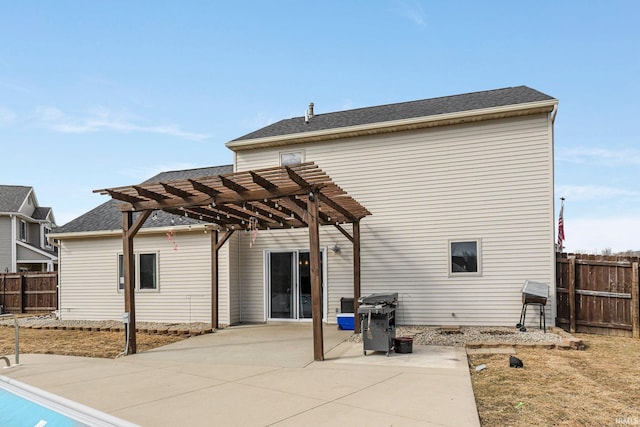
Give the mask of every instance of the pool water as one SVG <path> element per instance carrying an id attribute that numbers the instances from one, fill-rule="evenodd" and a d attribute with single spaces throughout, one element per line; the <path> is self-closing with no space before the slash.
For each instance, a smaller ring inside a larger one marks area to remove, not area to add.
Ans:
<path id="1" fill-rule="evenodd" d="M 14 427 L 27 426 L 32 427 L 36 426 L 41 427 L 74 427 L 87 425 L 74 420 L 66 416 L 3 389 L 0 389 L 0 426 Z"/>
<path id="2" fill-rule="evenodd" d="M 0 375 L 0 427 L 83 427 L 112 426 L 131 427 L 136 425 L 110 415 L 36 388 L 7 377 Z"/>

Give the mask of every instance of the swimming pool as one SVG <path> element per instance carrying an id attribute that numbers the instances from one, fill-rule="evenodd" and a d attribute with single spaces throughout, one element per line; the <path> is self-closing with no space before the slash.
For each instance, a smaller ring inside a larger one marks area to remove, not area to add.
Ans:
<path id="1" fill-rule="evenodd" d="M 94 409 L 28 385 L 7 377 L 0 375 L 0 426 L 23 427 L 71 427 L 94 426 L 99 427 L 108 426 L 132 427 L 136 425 Z"/>

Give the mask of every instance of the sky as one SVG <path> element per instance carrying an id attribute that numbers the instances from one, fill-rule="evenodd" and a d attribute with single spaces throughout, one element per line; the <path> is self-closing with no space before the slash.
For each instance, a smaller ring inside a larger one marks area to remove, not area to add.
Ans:
<path id="1" fill-rule="evenodd" d="M 315 114 L 521 85 L 526 85 L 560 100 L 555 125 L 555 219 L 564 196 L 565 250 L 585 252 L 640 250 L 640 147 L 637 126 L 640 115 L 640 1 L 506 1 L 332 0 L 312 2 L 290 1 L 101 1 L 42 1 L 1 2 L 0 11 L 0 184 L 33 186 L 41 206 L 51 206 L 60 226 L 107 200 L 92 190 L 139 183 L 161 171 L 229 164 L 234 160 L 225 143 L 276 121 L 303 115 L 310 101 L 315 103 Z"/>

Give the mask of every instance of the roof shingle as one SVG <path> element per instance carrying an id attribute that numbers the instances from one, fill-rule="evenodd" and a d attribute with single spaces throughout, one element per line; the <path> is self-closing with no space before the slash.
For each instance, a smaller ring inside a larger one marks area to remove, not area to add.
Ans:
<path id="1" fill-rule="evenodd" d="M 117 206 L 120 202 L 114 199 L 111 199 L 106 202 L 62 226 L 55 229 L 54 233 L 90 232 L 95 231 L 118 230 L 122 230 L 122 216 L 120 211 Z M 145 184 L 192 178 L 196 178 L 229 173 L 233 172 L 233 165 L 224 165 L 193 169 L 162 172 L 149 179 L 144 182 Z M 156 211 L 155 218 L 149 218 L 142 227 L 144 228 L 171 226 L 175 224 L 185 225 L 194 224 L 199 224 L 200 221 L 190 218 L 179 217 L 162 211 Z M 140 214 L 134 213 L 134 220 Z"/>
<path id="2" fill-rule="evenodd" d="M 282 120 L 235 139 L 231 142 L 318 131 L 406 119 L 505 106 L 540 101 L 553 100 L 554 98 L 526 86 L 519 86 L 485 91 L 385 105 L 321 114 L 316 114 L 306 123 L 303 116 Z"/>
<path id="3" fill-rule="evenodd" d="M 0 212 L 18 212 L 23 203 L 32 189 L 32 187 L 27 186 L 5 185 L 0 185 Z"/>

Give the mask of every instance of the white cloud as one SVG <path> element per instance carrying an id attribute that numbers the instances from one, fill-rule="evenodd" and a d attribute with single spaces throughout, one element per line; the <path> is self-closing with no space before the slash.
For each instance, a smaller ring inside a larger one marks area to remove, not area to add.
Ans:
<path id="1" fill-rule="evenodd" d="M 630 190 L 618 187 L 612 187 L 593 185 L 561 185 L 556 187 L 556 194 L 565 197 L 569 200 L 574 201 L 592 201 L 594 200 L 601 201 L 605 199 L 618 198 L 640 198 L 640 191 L 636 190 Z"/>
<path id="2" fill-rule="evenodd" d="M 595 147 L 574 147 L 570 148 L 560 148 L 556 150 L 555 157 L 556 161 L 562 161 L 571 163 L 588 164 L 593 164 L 601 166 L 636 165 L 640 165 L 640 150 L 632 148 L 614 149 Z"/>
<path id="3" fill-rule="evenodd" d="M 640 250 L 640 215 L 635 216 L 592 218 L 581 218 L 573 219 L 564 217 L 565 242 L 566 252 L 578 252 L 599 253 L 605 249 L 610 249 L 615 252 L 619 252 L 627 250 Z"/>
<path id="4" fill-rule="evenodd" d="M 173 124 L 165 125 L 147 125 L 139 124 L 140 118 L 124 113 L 117 113 L 103 107 L 98 107 L 89 112 L 86 117 L 73 117 L 66 114 L 57 108 L 51 107 L 38 107 L 35 116 L 37 120 L 41 121 L 43 125 L 57 132 L 66 133 L 89 133 L 105 131 L 111 131 L 127 133 L 134 132 L 151 133 L 176 137 L 194 141 L 201 141 L 207 139 L 207 135 L 185 131 L 178 126 Z"/>
<path id="5" fill-rule="evenodd" d="M 400 15 L 408 19 L 414 23 L 422 27 L 426 26 L 426 15 L 421 3 L 417 0 L 411 1 L 400 1 L 399 4 L 400 8 L 399 11 Z"/>
<path id="6" fill-rule="evenodd" d="M 16 119 L 17 115 L 12 111 L 5 107 L 1 106 L 0 107 L 0 125 L 6 125 L 11 123 Z"/>

